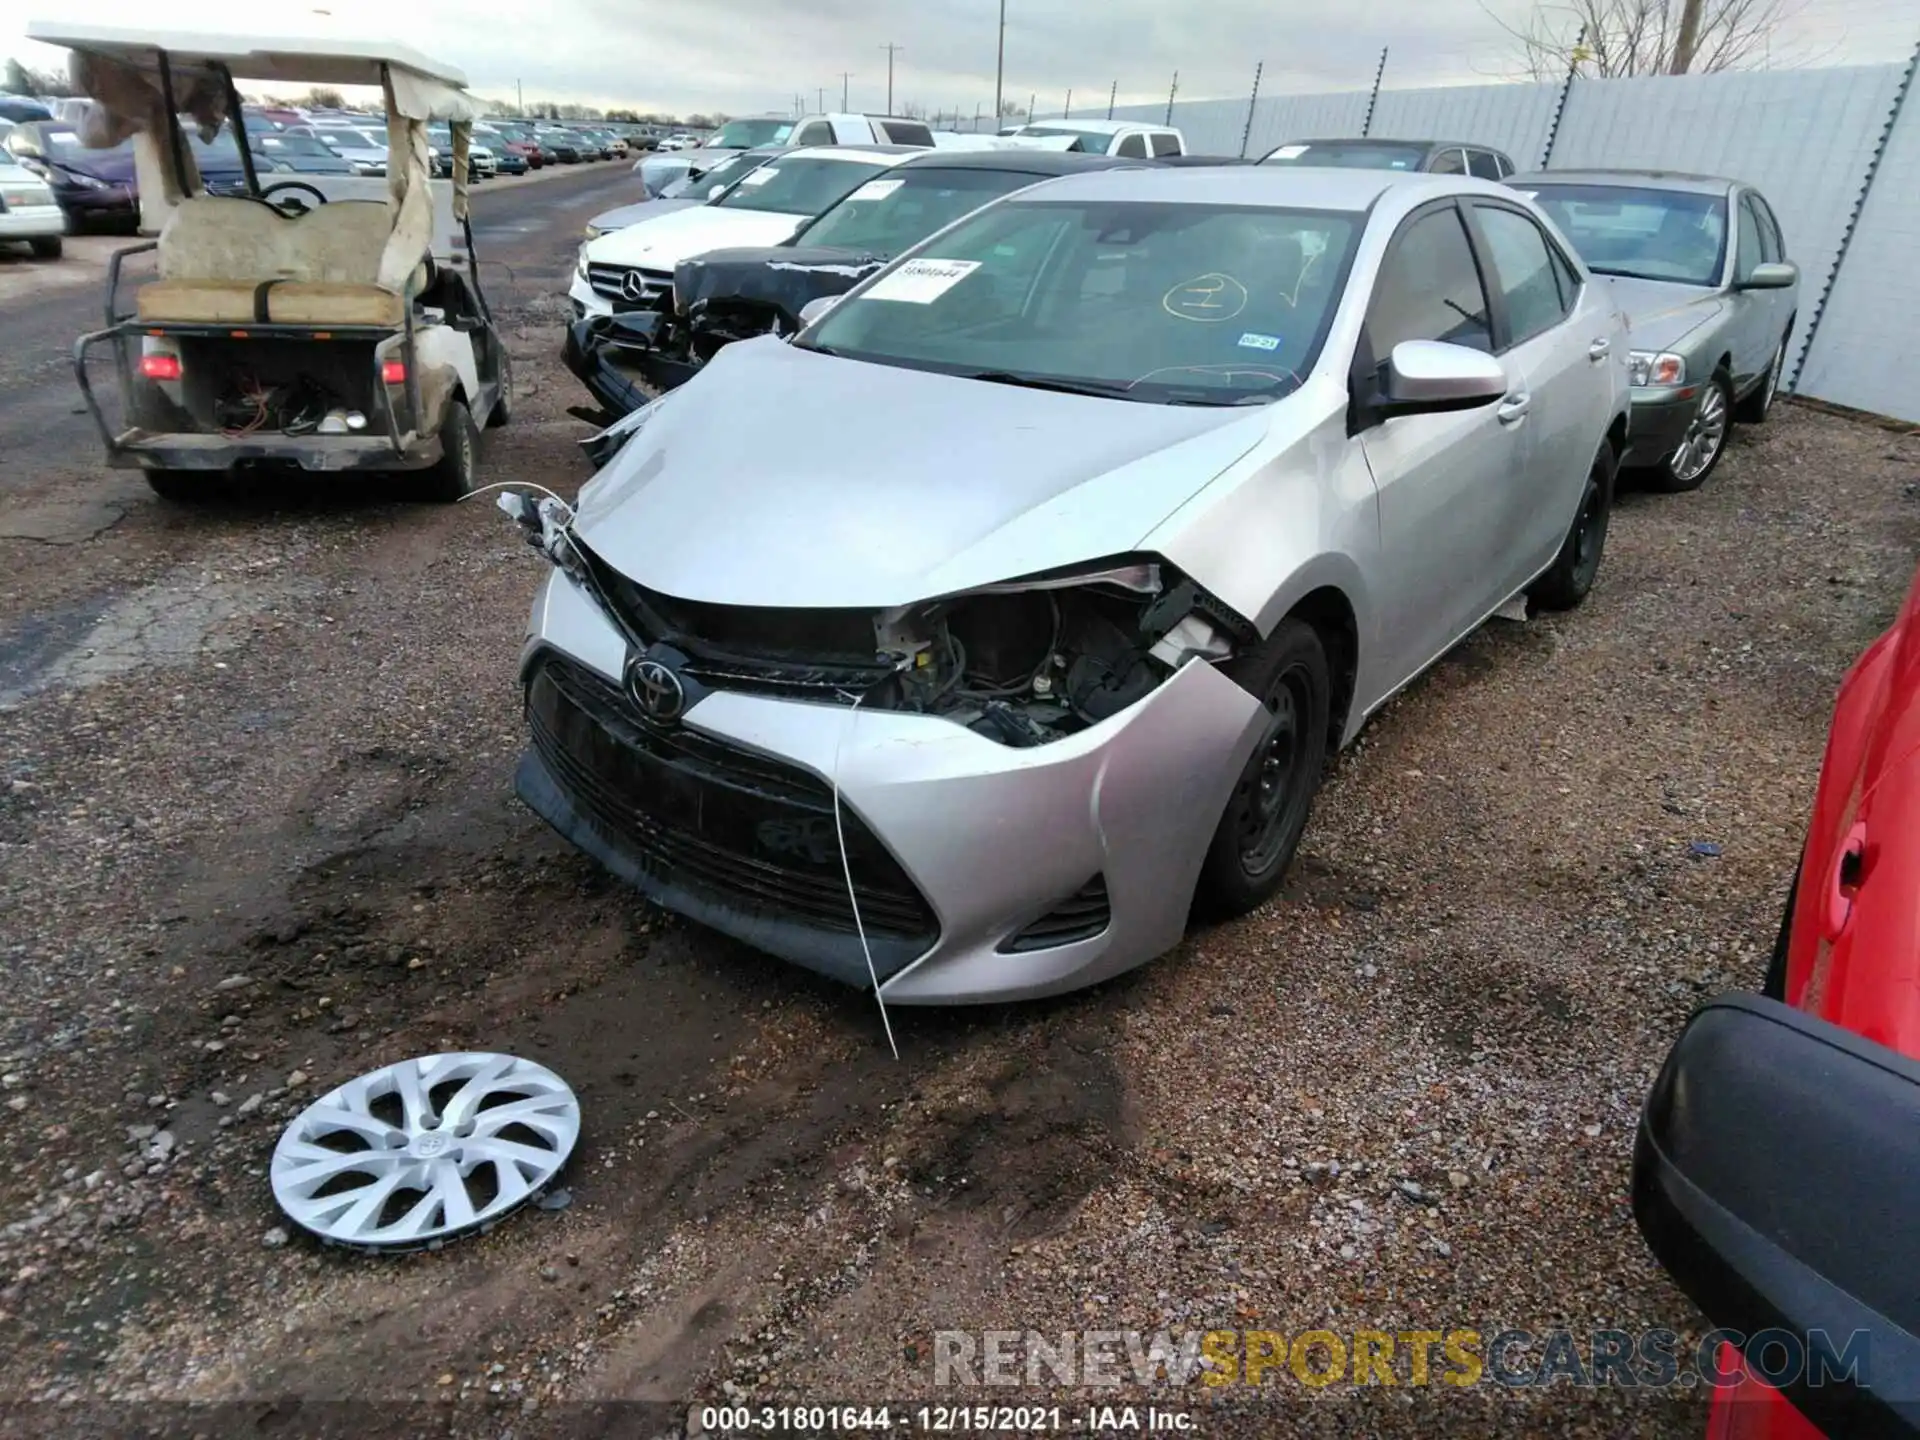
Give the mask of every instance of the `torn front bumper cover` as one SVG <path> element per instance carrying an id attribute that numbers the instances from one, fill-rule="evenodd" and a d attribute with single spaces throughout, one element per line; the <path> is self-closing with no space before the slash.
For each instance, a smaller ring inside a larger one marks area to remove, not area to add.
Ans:
<path id="1" fill-rule="evenodd" d="M 981 1003 L 1046 996 L 1090 985 L 1150 960 L 1180 942 L 1202 858 L 1226 801 L 1265 724 L 1260 702 L 1211 664 L 1188 663 L 1140 701 L 1094 726 L 1039 747 L 1009 748 L 939 716 L 801 702 L 727 690 L 699 694 L 671 724 L 646 722 L 627 685 L 629 643 L 574 581 L 556 570 L 535 603 L 522 664 L 532 742 L 516 778 L 520 798 L 570 840 L 658 903 L 763 950 L 862 988 L 870 985 L 833 818 L 835 789 L 860 916 L 884 997 L 895 1004 Z"/>
<path id="2" fill-rule="evenodd" d="M 617 314 L 588 316 L 569 325 L 561 358 L 605 412 L 617 416 L 627 414 L 652 399 L 643 386 L 667 391 L 685 382 L 699 368 L 697 364 L 662 352 L 661 347 L 671 332 L 672 316 L 658 311 L 635 311 Z"/>

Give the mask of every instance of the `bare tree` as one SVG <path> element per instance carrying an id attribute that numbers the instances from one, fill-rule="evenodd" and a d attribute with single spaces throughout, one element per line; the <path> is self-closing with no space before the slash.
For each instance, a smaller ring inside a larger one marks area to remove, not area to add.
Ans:
<path id="1" fill-rule="evenodd" d="M 1569 73 L 1604 78 L 1654 74 L 1699 73 L 1760 67 L 1770 62 L 1772 34 L 1799 8 L 1800 0 L 1541 0 L 1524 22 L 1517 25 L 1488 12 L 1512 40 L 1517 69 L 1537 80 L 1559 79 Z"/>

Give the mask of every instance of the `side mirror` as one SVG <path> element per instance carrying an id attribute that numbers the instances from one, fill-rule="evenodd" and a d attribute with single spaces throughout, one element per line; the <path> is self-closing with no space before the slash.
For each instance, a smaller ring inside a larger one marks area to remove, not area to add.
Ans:
<path id="1" fill-rule="evenodd" d="M 841 301 L 842 296 L 820 296 L 809 301 L 801 307 L 798 318 L 803 328 L 811 325 L 821 319 Z"/>
<path id="2" fill-rule="evenodd" d="M 1735 288 L 1742 290 L 1761 290 L 1789 288 L 1797 284 L 1800 277 L 1797 265 L 1791 262 L 1765 262 L 1756 266 L 1745 279 L 1738 282 Z"/>
<path id="3" fill-rule="evenodd" d="M 1466 347 L 1438 341 L 1405 341 L 1393 347 L 1383 387 L 1371 408 L 1379 420 L 1408 415 L 1452 412 L 1482 407 L 1502 398 L 1510 387 L 1502 362 L 1489 354 Z"/>
<path id="4" fill-rule="evenodd" d="M 1772 1385 L 1825 1434 L 1920 1435 L 1920 1312 L 1913 1285 L 1920 1249 L 1912 1218 L 1920 1204 L 1920 1063 L 1841 1028 L 1761 996 L 1733 994 L 1711 1001 L 1693 1016 L 1669 1055 L 1643 1109 L 1633 1156 L 1632 1206 L 1636 1222 L 1655 1257 L 1744 1359 L 1744 1371 Z M 1734 1379 L 1740 1370 L 1702 1353 L 1719 1378 Z"/>

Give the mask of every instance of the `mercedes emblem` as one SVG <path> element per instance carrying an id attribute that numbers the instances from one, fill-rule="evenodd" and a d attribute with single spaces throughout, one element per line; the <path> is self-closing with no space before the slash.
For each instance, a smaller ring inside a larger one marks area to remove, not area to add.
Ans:
<path id="1" fill-rule="evenodd" d="M 621 296 L 630 301 L 638 301 L 644 299 L 649 291 L 646 282 L 638 270 L 628 270 L 621 281 Z"/>
<path id="2" fill-rule="evenodd" d="M 629 687 L 635 701 L 645 715 L 654 721 L 664 723 L 676 720 L 686 708 L 686 694 L 679 676 L 665 664 L 655 659 L 644 659 L 634 666 L 630 676 Z"/>

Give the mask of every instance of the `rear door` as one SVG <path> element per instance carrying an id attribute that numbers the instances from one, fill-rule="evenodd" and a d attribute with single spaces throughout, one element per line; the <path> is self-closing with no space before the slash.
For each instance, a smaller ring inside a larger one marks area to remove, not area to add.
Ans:
<path id="1" fill-rule="evenodd" d="M 1740 191 L 1738 203 L 1730 207 L 1736 226 L 1732 288 L 1727 298 L 1733 315 L 1729 332 L 1736 390 L 1743 393 L 1762 376 L 1776 349 L 1781 320 L 1776 317 L 1778 291 L 1741 289 L 1742 285 L 1755 268 L 1766 261 L 1766 237 L 1750 192 Z"/>
<path id="2" fill-rule="evenodd" d="M 1500 554 L 1512 477 L 1525 464 L 1526 429 L 1495 404 L 1459 412 L 1396 417 L 1371 425 L 1358 436 L 1377 490 L 1382 553 L 1379 649 L 1391 684 L 1398 684 L 1426 665 L 1505 597 L 1496 593 L 1511 567 Z M 1352 381 L 1357 393 L 1372 393 L 1396 344 L 1410 340 L 1439 340 L 1492 353 L 1495 340 L 1489 299 L 1463 217 L 1454 201 L 1446 200 L 1423 207 L 1402 223 L 1390 244 L 1375 281 Z"/>
<path id="3" fill-rule="evenodd" d="M 1588 295 L 1573 266 L 1554 254 L 1555 243 L 1526 211 L 1502 201 L 1475 199 L 1468 208 L 1491 290 L 1501 354 L 1524 389 L 1524 464 L 1509 477 L 1501 529 L 1503 538 L 1500 574 L 1508 594 L 1514 593 L 1552 560 L 1570 527 L 1591 463 L 1613 414 L 1613 390 L 1605 368 L 1616 363 L 1611 314 L 1601 297 Z"/>

